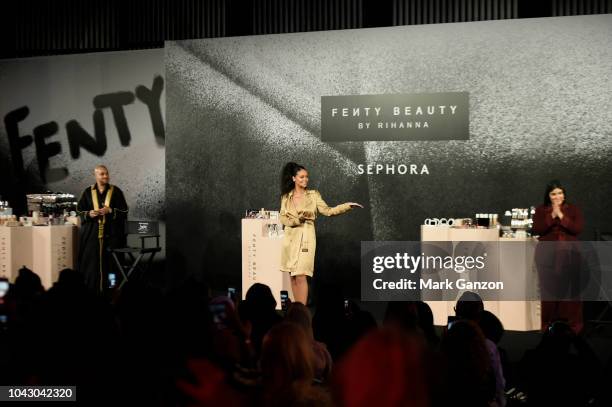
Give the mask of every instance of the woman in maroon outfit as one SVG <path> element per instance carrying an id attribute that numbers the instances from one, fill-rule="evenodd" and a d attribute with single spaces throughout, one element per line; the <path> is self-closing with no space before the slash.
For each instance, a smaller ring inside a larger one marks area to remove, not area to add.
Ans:
<path id="1" fill-rule="evenodd" d="M 582 308 L 582 302 L 576 300 L 579 296 L 581 259 L 577 244 L 572 242 L 577 241 L 584 224 L 582 213 L 578 207 L 566 202 L 565 190 L 559 181 L 550 181 L 546 189 L 544 200 L 544 204 L 537 208 L 534 216 L 533 233 L 539 236 L 540 243 L 536 251 L 536 262 L 538 269 L 542 299 L 541 318 L 543 330 L 556 320 L 567 320 L 575 332 L 579 332 L 583 327 Z M 556 243 L 547 243 L 554 240 Z"/>

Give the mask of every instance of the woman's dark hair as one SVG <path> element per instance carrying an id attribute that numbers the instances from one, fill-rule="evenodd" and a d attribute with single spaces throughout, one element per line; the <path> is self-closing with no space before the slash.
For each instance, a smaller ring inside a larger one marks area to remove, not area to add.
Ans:
<path id="1" fill-rule="evenodd" d="M 290 192 L 294 187 L 294 183 L 292 177 L 296 176 L 297 173 L 301 170 L 305 170 L 305 167 L 294 162 L 288 162 L 283 168 L 281 176 L 281 196 L 286 194 Z"/>
<path id="2" fill-rule="evenodd" d="M 505 331 L 502 322 L 492 313 L 490 311 L 484 310 L 481 315 L 480 320 L 478 324 L 486 338 L 497 344 L 499 343 Z"/>
<path id="3" fill-rule="evenodd" d="M 566 192 L 564 187 L 559 180 L 553 180 L 548 183 L 548 184 L 545 191 L 544 198 L 544 204 L 547 205 L 551 205 L 550 195 L 549 197 L 550 192 L 557 188 L 561 189 L 563 192 L 565 197 L 564 202 L 567 200 L 566 197 Z"/>

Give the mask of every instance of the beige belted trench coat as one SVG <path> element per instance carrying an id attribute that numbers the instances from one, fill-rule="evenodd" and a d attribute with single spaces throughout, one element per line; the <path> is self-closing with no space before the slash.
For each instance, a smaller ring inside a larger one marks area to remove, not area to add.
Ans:
<path id="1" fill-rule="evenodd" d="M 329 207 L 322 198 L 318 191 L 307 189 L 301 203 L 296 207 L 292 199 L 293 191 L 283 196 L 281 200 L 280 220 L 284 226 L 284 235 L 282 244 L 280 268 L 284 272 L 289 272 L 292 276 L 299 275 L 313 276 L 316 243 L 315 220 L 318 213 L 327 216 L 335 216 L 351 210 L 350 204 L 346 203 L 333 207 Z M 300 222 L 300 216 L 305 218 L 305 222 Z"/>

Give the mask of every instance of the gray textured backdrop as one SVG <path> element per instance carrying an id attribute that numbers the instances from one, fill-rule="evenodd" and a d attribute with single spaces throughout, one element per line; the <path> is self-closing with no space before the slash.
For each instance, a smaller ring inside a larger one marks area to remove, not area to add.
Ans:
<path id="1" fill-rule="evenodd" d="M 240 282 L 240 218 L 246 208 L 279 208 L 279 173 L 285 161 L 295 160 L 310 169 L 312 187 L 318 188 L 330 205 L 350 200 L 364 203 L 367 208 L 335 219 L 323 219 L 317 224 L 318 240 L 315 281 L 342 283 L 350 294 L 359 295 L 359 245 L 361 240 L 419 240 L 419 226 L 426 217 L 472 216 L 477 212 L 503 213 L 505 209 L 540 204 L 547 181 L 557 177 L 567 185 L 568 197 L 586 212 L 584 239 L 592 239 L 594 228 L 612 229 L 610 169 L 612 142 L 612 15 L 587 16 L 432 25 L 170 42 L 166 43 L 167 113 L 167 195 L 170 255 L 180 266 L 205 277 L 218 287 Z M 462 92 L 470 93 L 470 140 L 438 142 L 350 142 L 327 144 L 320 141 L 320 96 L 329 95 L 440 92 Z M 430 175 L 358 175 L 357 164 L 378 163 L 428 165 Z"/>

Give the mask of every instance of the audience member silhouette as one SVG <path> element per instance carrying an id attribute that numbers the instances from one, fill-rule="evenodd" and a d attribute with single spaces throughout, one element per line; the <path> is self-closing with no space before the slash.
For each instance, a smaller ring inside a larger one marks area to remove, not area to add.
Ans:
<path id="1" fill-rule="evenodd" d="M 250 345 L 249 334 L 243 326 L 239 318 L 233 302 L 228 296 L 220 296 L 212 299 L 209 306 L 213 315 L 213 324 L 215 328 L 213 335 L 213 348 L 214 360 L 221 366 L 225 367 L 228 371 L 233 369 L 237 365 L 250 367 L 253 363 L 254 355 L 253 350 Z"/>
<path id="2" fill-rule="evenodd" d="M 525 389 L 528 395 L 529 406 L 556 405 L 579 406 L 586 405 L 594 395 L 597 388 L 598 378 L 602 376 L 602 369 L 592 349 L 580 335 L 576 335 L 569 324 L 563 321 L 555 321 L 545 331 L 541 341 L 535 349 L 526 352 L 521 363 L 521 375 L 525 381 Z"/>
<path id="3" fill-rule="evenodd" d="M 424 334 L 427 341 L 432 348 L 434 348 L 438 346 L 440 339 L 437 334 L 435 330 L 433 313 L 429 305 L 422 301 L 416 301 L 417 312 L 418 320 L 418 324 Z"/>
<path id="4" fill-rule="evenodd" d="M 486 338 L 494 344 L 498 352 L 502 368 L 502 372 L 506 383 L 506 387 L 517 384 L 513 370 L 511 369 L 506 350 L 500 347 L 500 342 L 505 332 L 502 322 L 492 313 L 490 311 L 484 310 L 481 314 L 480 319 L 478 323 Z"/>
<path id="5" fill-rule="evenodd" d="M 500 354 L 496 344 L 485 336 L 485 344 L 489 357 L 490 365 L 494 376 L 495 392 L 495 401 L 497 405 L 502 407 L 506 404 L 505 395 L 506 380 L 505 379 Z M 457 318 L 472 321 L 480 326 L 484 311 L 484 305 L 482 299 L 477 293 L 466 291 L 461 296 L 457 302 L 455 308 Z"/>
<path id="6" fill-rule="evenodd" d="M 245 300 L 236 304 L 224 296 L 211 298 L 208 285 L 191 276 L 167 292 L 135 280 L 126 282 L 113 303 L 88 291 L 80 273 L 67 269 L 62 271 L 57 282 L 46 293 L 37 274 L 24 267 L 0 304 L 7 321 L 0 331 L 0 348 L 11 350 L 1 357 L 0 381 L 7 384 L 30 385 L 77 385 L 79 402 L 86 405 L 208 405 L 321 406 L 331 405 L 331 392 L 338 406 L 504 406 L 503 392 L 509 364 L 500 365 L 501 351 L 497 347 L 505 331 L 498 317 L 486 311 L 478 294 L 466 292 L 456 304 L 457 319 L 439 341 L 435 331 L 431 309 L 423 302 L 389 302 L 382 329 L 377 329 L 373 316 L 345 297 L 338 286 L 318 286 L 314 318 L 303 304 L 291 304 L 283 321 L 269 286 L 257 283 L 248 290 Z M 514 382 L 527 393 L 529 405 L 609 405 L 610 395 L 599 361 L 583 337 L 575 335 L 567 324 L 559 321 L 547 328 L 539 345 L 525 354 Z"/>
<path id="7" fill-rule="evenodd" d="M 276 301 L 269 287 L 260 283 L 256 283 L 249 288 L 245 296 L 245 299 L 240 309 L 240 319 L 251 326 L 246 329 L 250 330 L 250 340 L 256 355 L 260 355 L 261 351 L 261 344 L 264 336 L 271 328 L 283 319 L 276 311 Z"/>
<path id="8" fill-rule="evenodd" d="M 331 372 L 332 366 L 332 360 L 331 355 L 327 349 L 326 345 L 314 339 L 312 327 L 312 318 L 309 309 L 304 305 L 300 303 L 292 303 L 289 307 L 285 320 L 285 321 L 294 323 L 303 329 L 312 345 L 314 360 L 313 366 L 315 378 L 321 382 L 327 381 Z"/>
<path id="9" fill-rule="evenodd" d="M 320 285 L 316 293 L 316 309 L 312 323 L 315 339 L 325 343 L 334 360 L 339 360 L 344 353 L 366 333 L 377 326 L 376 321 L 370 313 L 359 308 L 353 301 L 344 299 L 341 287 L 334 285 Z"/>
<path id="10" fill-rule="evenodd" d="M 440 348 L 445 367 L 444 384 L 446 405 L 474 406 L 472 407 L 485 406 L 489 407 L 496 397 L 495 378 L 491 365 L 483 333 L 475 322 L 467 320 L 459 320 L 454 322 L 442 338 Z"/>
<path id="11" fill-rule="evenodd" d="M 262 381 L 263 386 L 261 397 L 262 405 L 274 407 L 297 406 L 331 406 L 331 397 L 321 388 L 313 384 L 315 366 L 312 342 L 301 327 L 291 322 L 283 322 L 272 327 L 264 338 L 262 345 L 261 361 Z"/>
<path id="12" fill-rule="evenodd" d="M 397 327 L 408 332 L 414 332 L 418 327 L 419 322 L 418 319 L 418 311 L 416 302 L 412 301 L 390 301 L 387 305 L 384 318 L 384 325 Z"/>
<path id="13" fill-rule="evenodd" d="M 45 289 L 41 283 L 40 277 L 24 266 L 19 271 L 14 285 L 10 285 L 4 298 L 0 300 L 0 314 L 6 320 L 0 321 L 0 330 L 3 343 L 0 349 L 10 349 L 10 352 L 4 352 L 5 369 L 0 369 L 0 377 L 3 383 L 12 383 L 16 384 L 26 382 L 30 377 L 36 362 L 33 350 L 37 345 L 36 336 L 37 313 L 40 309 L 40 302 Z"/>
<path id="14" fill-rule="evenodd" d="M 376 330 L 372 330 L 350 349 L 334 371 L 333 387 L 334 399 L 339 407 L 367 407 L 371 406 L 384 407 L 390 406 L 423 407 L 430 405 L 430 392 L 427 372 L 432 367 L 425 359 L 425 343 L 422 336 L 408 332 L 395 325 Z"/>
<path id="15" fill-rule="evenodd" d="M 79 387 L 79 400 L 87 404 L 119 403 L 120 398 L 118 392 L 109 392 L 108 389 L 117 389 L 117 385 L 121 383 L 117 378 L 116 366 L 118 361 L 115 350 L 119 340 L 118 331 L 110 304 L 88 290 L 83 280 L 82 273 L 69 269 L 65 269 L 60 272 L 58 281 L 43 295 L 37 326 L 37 338 L 44 338 L 44 346 L 37 346 L 34 352 L 39 362 L 35 372 L 37 384 L 64 384 L 71 383 Z"/>

